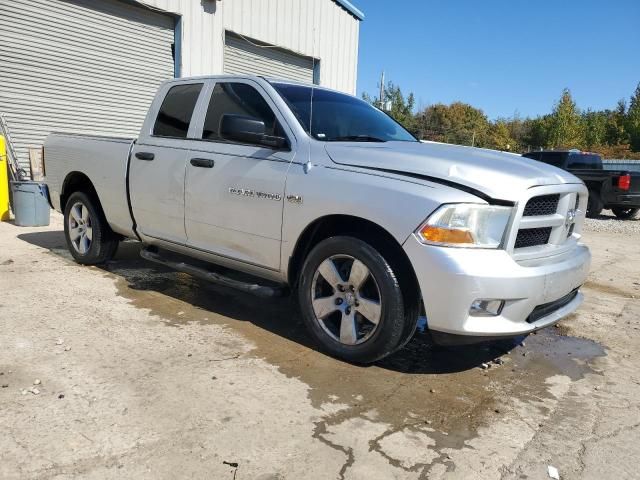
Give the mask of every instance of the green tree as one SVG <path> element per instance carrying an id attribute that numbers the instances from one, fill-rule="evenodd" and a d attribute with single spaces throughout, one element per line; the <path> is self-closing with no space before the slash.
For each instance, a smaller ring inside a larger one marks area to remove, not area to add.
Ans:
<path id="1" fill-rule="evenodd" d="M 554 108 L 549 118 L 547 139 L 550 147 L 559 148 L 575 148 L 583 143 L 583 136 L 580 113 L 568 89 L 564 89 L 560 99 Z"/>
<path id="2" fill-rule="evenodd" d="M 373 98 L 365 92 L 361 98 L 384 111 L 401 124 L 408 130 L 415 134 L 416 133 L 415 122 L 415 117 L 413 111 L 415 104 L 415 98 L 412 92 L 405 99 L 400 87 L 389 81 L 385 88 L 382 100 L 378 97 Z"/>
<path id="3" fill-rule="evenodd" d="M 631 150 L 635 152 L 640 152 L 640 82 L 636 88 L 634 93 L 630 100 L 629 107 L 626 117 L 625 128 L 628 135 Z"/>
<path id="4" fill-rule="evenodd" d="M 511 151 L 523 151 L 542 148 L 582 148 L 597 152 L 608 158 L 640 158 L 640 82 L 630 99 L 629 108 L 624 100 L 620 100 L 615 109 L 580 111 L 573 99 L 569 90 L 565 88 L 550 114 L 521 119 L 516 112 L 512 118 L 501 118 L 494 121 L 489 121 L 483 111 L 466 103 L 434 104 L 414 114 L 415 98 L 411 92 L 406 98 L 398 85 L 388 82 L 382 99 L 363 94 L 363 98 L 379 108 L 383 108 L 393 117 L 419 138 L 450 143 L 492 148 Z"/>
<path id="5" fill-rule="evenodd" d="M 627 120 L 626 105 L 625 101 L 622 99 L 618 101 L 615 111 L 605 110 L 607 117 L 605 129 L 605 143 L 610 146 L 623 144 L 627 144 L 629 141 L 626 124 Z"/>
<path id="6" fill-rule="evenodd" d="M 461 102 L 455 102 L 449 105 L 439 104 L 431 105 L 417 115 L 416 127 L 419 138 L 465 145 L 487 146 L 489 142 L 488 134 L 490 129 L 490 124 L 483 111 Z"/>
<path id="7" fill-rule="evenodd" d="M 532 119 L 528 119 L 524 122 L 527 124 L 527 129 L 523 144 L 524 143 L 530 148 L 534 149 L 547 148 L 549 144 L 549 133 L 550 116 L 546 115 Z"/>
<path id="8" fill-rule="evenodd" d="M 599 146 L 605 144 L 606 136 L 606 129 L 608 116 L 606 112 L 602 111 L 594 111 L 588 110 L 583 113 L 582 117 L 584 136 L 584 145 L 587 149 L 591 149 L 595 146 Z"/>
<path id="9" fill-rule="evenodd" d="M 505 151 L 513 151 L 518 150 L 517 141 L 512 136 L 509 121 L 504 119 L 498 119 L 490 126 L 488 142 L 487 146 L 494 149 Z"/>

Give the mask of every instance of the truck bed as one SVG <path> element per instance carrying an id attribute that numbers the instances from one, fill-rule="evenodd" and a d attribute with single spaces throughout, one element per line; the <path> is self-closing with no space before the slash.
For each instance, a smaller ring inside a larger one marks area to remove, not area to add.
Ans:
<path id="1" fill-rule="evenodd" d="M 618 207 L 640 207 L 640 172 L 617 170 L 574 169 L 569 171 L 584 181 L 587 186 L 595 191 L 600 193 L 601 199 L 605 208 Z M 628 190 L 623 190 L 618 187 L 619 178 L 624 175 L 630 175 L 630 184 Z"/>
<path id="2" fill-rule="evenodd" d="M 99 197 L 106 217 L 111 228 L 116 232 L 126 236 L 134 236 L 132 219 L 129 211 L 127 187 L 127 168 L 130 151 L 135 139 L 133 138 L 63 133 L 52 133 L 47 138 L 45 144 L 45 156 L 46 178 L 52 205 L 56 210 L 62 212 L 65 206 L 61 204 L 61 197 L 64 193 L 65 181 L 75 172 L 83 174 L 90 178 Z"/>

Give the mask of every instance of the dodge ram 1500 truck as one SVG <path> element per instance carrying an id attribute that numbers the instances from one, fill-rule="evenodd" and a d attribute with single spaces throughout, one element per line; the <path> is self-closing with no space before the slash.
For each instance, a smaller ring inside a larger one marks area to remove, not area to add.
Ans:
<path id="1" fill-rule="evenodd" d="M 324 351 L 357 364 L 373 362 L 401 348 L 412 337 L 421 313 L 436 339 L 484 339 L 522 335 L 550 325 L 575 310 L 584 299 L 579 289 L 588 274 L 591 253 L 580 241 L 588 194 L 584 184 L 568 172 L 521 156 L 482 149 L 418 141 L 392 118 L 358 98 L 325 88 L 249 76 L 214 76 L 169 80 L 159 88 L 137 139 L 53 133 L 45 141 L 46 180 L 54 209 L 63 212 L 66 241 L 75 260 L 85 265 L 109 261 L 122 238 L 139 239 L 143 257 L 206 279 L 262 295 L 273 295 L 288 289 L 296 295 L 304 321 Z"/>

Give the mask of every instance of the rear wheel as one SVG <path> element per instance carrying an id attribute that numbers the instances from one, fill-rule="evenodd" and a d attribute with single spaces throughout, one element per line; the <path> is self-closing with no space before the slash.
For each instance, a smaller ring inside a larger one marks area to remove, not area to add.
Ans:
<path id="1" fill-rule="evenodd" d="M 612 208 L 613 213 L 619 218 L 622 219 L 631 219 L 635 218 L 640 210 L 640 208 L 621 208 L 617 207 L 619 208 Z"/>
<path id="2" fill-rule="evenodd" d="M 402 347 L 414 331 L 417 319 L 416 308 L 406 308 L 400 284 L 392 267 L 378 251 L 363 241 L 352 237 L 342 236 L 327 239 L 321 242 L 310 252 L 303 265 L 298 292 L 298 298 L 305 323 L 314 337 L 329 354 L 356 363 L 370 363 L 382 358 Z"/>
<path id="3" fill-rule="evenodd" d="M 119 241 L 117 237 L 111 230 L 96 200 L 84 192 L 73 192 L 67 201 L 64 214 L 65 237 L 69 251 L 78 263 L 89 265 L 104 263 L 112 258 L 117 249 Z"/>
<path id="4" fill-rule="evenodd" d="M 588 199 L 586 216 L 589 218 L 597 218 L 601 213 L 603 208 L 603 204 L 599 194 L 592 190 L 590 190 Z"/>

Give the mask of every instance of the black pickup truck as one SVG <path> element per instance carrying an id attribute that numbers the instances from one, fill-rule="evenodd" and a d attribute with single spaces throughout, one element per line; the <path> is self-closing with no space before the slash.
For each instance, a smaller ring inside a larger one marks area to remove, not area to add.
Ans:
<path id="1" fill-rule="evenodd" d="M 525 153 L 522 156 L 555 166 L 568 171 L 582 180 L 589 190 L 589 197 L 586 215 L 590 218 L 598 217 L 603 209 L 611 209 L 618 218 L 625 219 L 635 218 L 640 208 L 640 172 L 634 172 L 604 169 L 600 155 L 593 153 L 576 150 L 554 151 L 537 151 Z"/>

